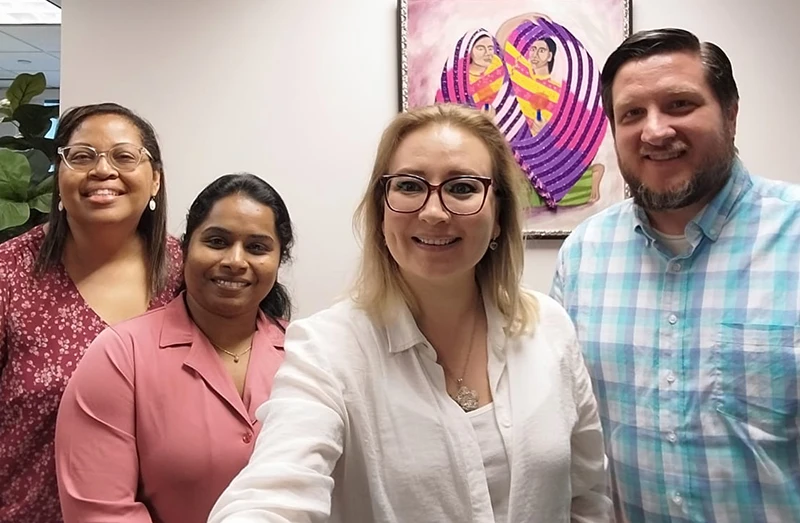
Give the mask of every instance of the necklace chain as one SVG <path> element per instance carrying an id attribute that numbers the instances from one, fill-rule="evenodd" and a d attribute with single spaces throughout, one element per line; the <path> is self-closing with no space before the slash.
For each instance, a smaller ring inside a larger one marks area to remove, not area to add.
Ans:
<path id="1" fill-rule="evenodd" d="M 460 377 L 455 377 L 448 369 L 444 362 L 440 362 L 444 372 L 445 376 L 451 379 L 457 387 L 456 396 L 450 395 L 466 413 L 478 408 L 479 402 L 479 397 L 477 391 L 466 386 L 463 383 L 475 344 L 475 336 L 477 331 L 478 315 L 477 306 L 473 318 L 473 322 L 472 333 L 469 342 L 469 347 L 462 372 Z"/>
<path id="2" fill-rule="evenodd" d="M 238 363 L 240 358 L 252 350 L 252 341 L 248 348 L 241 352 L 237 354 L 229 351 L 211 342 L 212 346 L 216 349 L 232 357 L 234 362 L 234 363 Z"/>

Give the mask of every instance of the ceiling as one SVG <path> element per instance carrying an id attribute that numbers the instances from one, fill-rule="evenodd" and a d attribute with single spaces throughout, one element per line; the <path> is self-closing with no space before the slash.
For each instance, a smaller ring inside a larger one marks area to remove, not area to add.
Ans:
<path id="1" fill-rule="evenodd" d="M 8 87 L 16 75 L 23 72 L 32 73 L 43 72 L 47 79 L 47 88 L 60 88 L 60 25 L 49 24 L 47 25 L 0 25 L 0 89 Z"/>

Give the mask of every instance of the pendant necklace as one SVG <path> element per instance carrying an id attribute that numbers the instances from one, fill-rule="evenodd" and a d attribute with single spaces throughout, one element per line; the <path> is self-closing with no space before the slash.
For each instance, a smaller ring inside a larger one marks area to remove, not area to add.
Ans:
<path id="1" fill-rule="evenodd" d="M 237 354 L 229 351 L 218 346 L 212 342 L 212 346 L 216 349 L 232 357 L 234 363 L 238 363 L 241 356 L 243 356 L 249 352 L 252 348 L 252 342 L 247 349 Z"/>
<path id="2" fill-rule="evenodd" d="M 463 382 L 475 343 L 475 334 L 477 330 L 477 318 L 474 317 L 472 333 L 470 340 L 470 345 L 462 373 L 460 378 L 455 378 L 447 369 L 442 363 L 442 365 L 445 375 L 455 382 L 457 389 L 456 395 L 450 397 L 466 412 L 470 412 L 477 409 L 479 404 L 479 397 L 477 391 L 466 386 Z"/>

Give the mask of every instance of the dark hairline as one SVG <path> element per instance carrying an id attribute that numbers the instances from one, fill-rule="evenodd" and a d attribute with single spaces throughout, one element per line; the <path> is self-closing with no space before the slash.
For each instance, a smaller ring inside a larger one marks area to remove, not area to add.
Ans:
<path id="1" fill-rule="evenodd" d="M 146 266 L 149 298 L 154 298 L 167 288 L 171 258 L 167 248 L 167 229 L 166 225 L 167 207 L 166 184 L 160 147 L 155 130 L 149 122 L 128 108 L 115 103 L 100 103 L 69 108 L 62 116 L 56 133 L 55 146 L 66 144 L 83 122 L 95 116 L 112 115 L 124 118 L 134 126 L 139 134 L 140 140 L 151 155 L 151 166 L 154 173 L 158 172 L 159 188 L 155 198 L 156 211 L 145 209 L 137 225 L 137 233 L 145 241 L 146 257 Z M 58 209 L 58 201 L 60 197 L 58 182 L 58 172 L 60 168 L 60 157 L 54 157 L 55 171 L 51 205 L 44 237 L 34 265 L 34 274 L 39 277 L 62 262 L 69 227 L 65 214 Z M 148 141 L 152 142 L 148 148 Z"/>
<path id="2" fill-rule="evenodd" d="M 295 242 L 295 234 L 289 211 L 284 199 L 272 185 L 261 177 L 245 172 L 222 175 L 202 189 L 190 206 L 186 216 L 186 228 L 181 240 L 181 249 L 186 258 L 193 237 L 201 232 L 200 227 L 217 204 L 225 198 L 236 196 L 241 196 L 266 207 L 273 213 L 275 237 L 271 239 L 277 243 L 280 251 L 280 266 L 292 260 L 291 250 Z M 277 278 L 272 289 L 258 306 L 264 313 L 273 318 L 290 320 L 293 306 L 288 290 Z M 264 196 L 267 201 L 259 200 L 258 195 Z"/>
<path id="3" fill-rule="evenodd" d="M 613 102 L 613 85 L 617 75 L 622 68 L 629 63 L 639 61 L 653 56 L 684 53 L 700 59 L 703 67 L 705 80 L 714 97 L 725 113 L 738 103 L 739 96 L 730 61 L 722 49 L 710 42 L 701 42 L 694 34 L 682 29 L 667 28 L 641 31 L 626 39 L 608 58 L 601 73 L 601 93 L 604 111 L 612 127 L 615 131 L 615 120 Z"/>

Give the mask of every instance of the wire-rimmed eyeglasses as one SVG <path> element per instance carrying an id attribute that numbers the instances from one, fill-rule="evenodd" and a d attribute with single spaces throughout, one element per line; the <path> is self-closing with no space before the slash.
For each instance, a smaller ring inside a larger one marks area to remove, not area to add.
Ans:
<path id="1" fill-rule="evenodd" d="M 476 214 L 481 211 L 485 203 L 489 188 L 493 179 L 486 177 L 466 175 L 451 178 L 439 184 L 431 184 L 423 177 L 410 174 L 387 174 L 382 177 L 385 201 L 392 211 L 400 213 L 414 213 L 424 208 L 428 201 L 432 192 L 437 193 L 443 208 L 452 214 L 463 216 Z"/>

